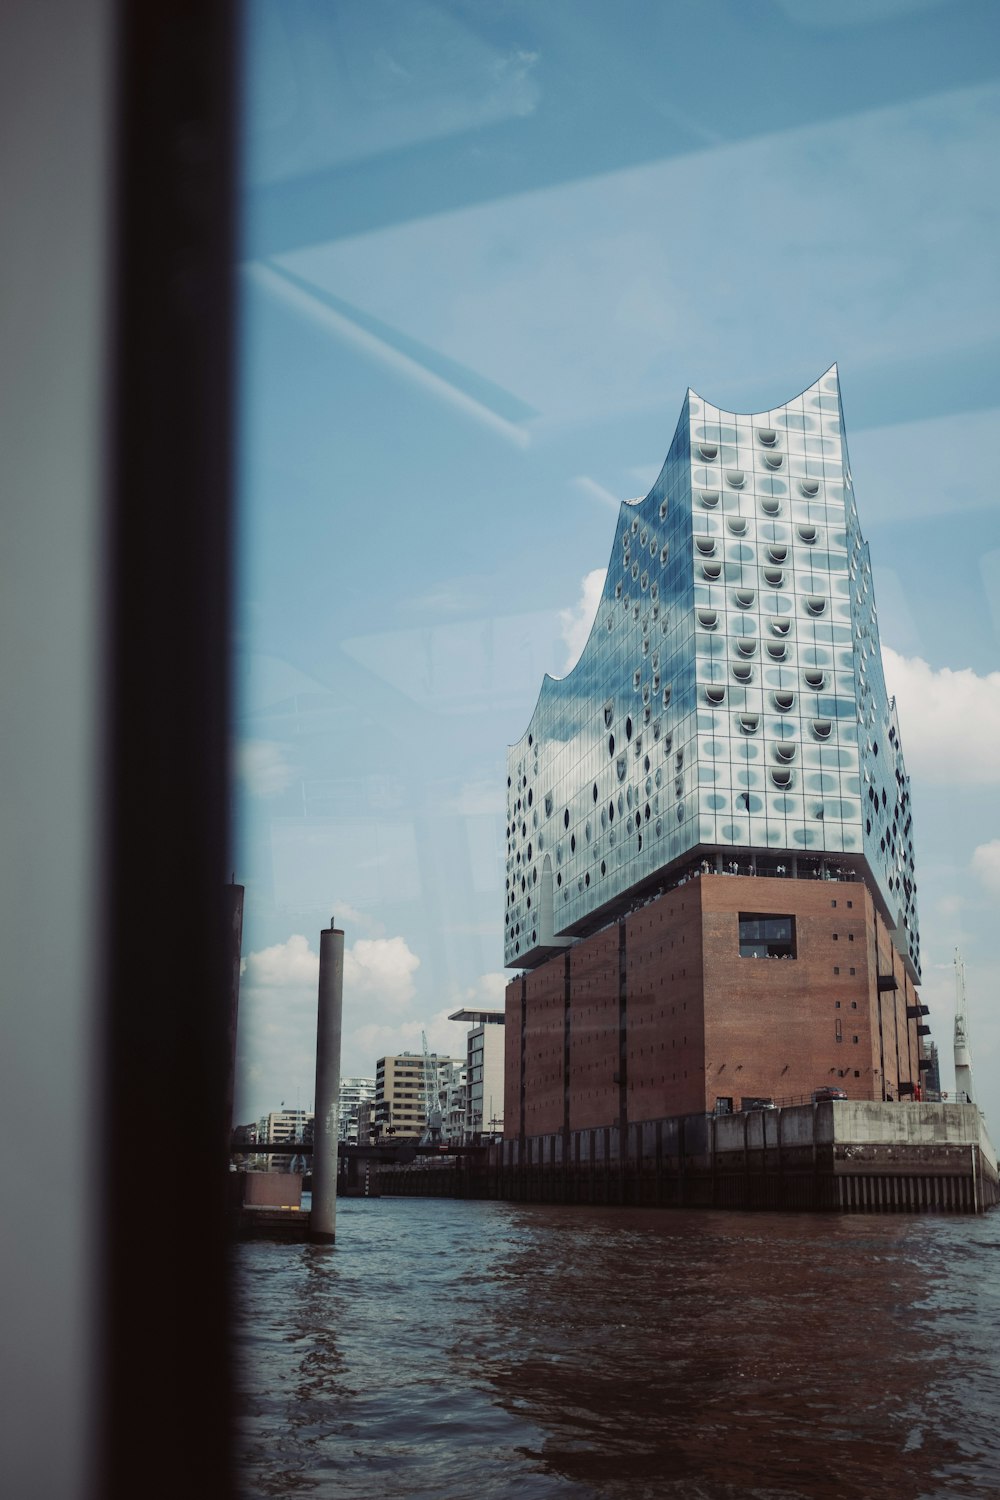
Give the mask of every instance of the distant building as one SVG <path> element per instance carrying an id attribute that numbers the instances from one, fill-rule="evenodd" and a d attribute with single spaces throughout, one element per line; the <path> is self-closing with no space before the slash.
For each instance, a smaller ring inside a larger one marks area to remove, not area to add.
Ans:
<path id="1" fill-rule="evenodd" d="M 453 1144 L 462 1144 L 465 1137 L 466 1105 L 467 1101 L 467 1064 L 453 1059 L 448 1066 L 440 1068 L 438 1100 L 440 1115 L 441 1141 Z"/>
<path id="2" fill-rule="evenodd" d="M 439 1105 L 439 1091 L 451 1085 L 453 1064 L 464 1068 L 464 1060 L 428 1054 L 426 1070 L 424 1054 L 404 1053 L 378 1059 L 376 1067 L 375 1094 L 372 1128 L 373 1139 L 418 1140 L 423 1133 L 428 1120 L 428 1107 Z"/>
<path id="3" fill-rule="evenodd" d="M 468 1023 L 470 1027 L 467 1038 L 466 1089 L 464 1140 L 469 1144 L 485 1136 L 502 1135 L 504 1114 L 504 1033 L 505 1011 L 500 1009 L 464 1008 L 450 1015 L 449 1020 Z"/>
<path id="4" fill-rule="evenodd" d="M 376 1103 L 374 1098 L 370 1099 L 363 1099 L 358 1103 L 357 1120 L 357 1144 L 362 1145 L 372 1144 L 373 1136 L 373 1126 Z"/>
<path id="5" fill-rule="evenodd" d="M 929 1099 L 940 1099 L 941 1093 L 940 1066 L 937 1044 L 931 1041 L 929 1048 L 929 1065 L 925 1074 L 925 1096 Z"/>
<path id="6" fill-rule="evenodd" d="M 375 1078 L 367 1078 L 351 1077 L 341 1080 L 339 1098 L 339 1119 L 338 1140 L 350 1144 L 357 1144 L 359 1140 L 359 1111 L 361 1103 L 373 1101 L 375 1097 Z"/>
<path id="7" fill-rule="evenodd" d="M 505 961 L 523 972 L 507 987 L 505 1135 L 560 1138 L 559 1149 L 573 1150 L 572 1132 L 600 1127 L 618 1134 L 666 1116 L 809 1098 L 817 1088 L 838 1087 L 857 1100 L 917 1097 L 928 1065 L 922 1016 L 912 809 L 896 711 L 885 685 L 868 547 L 860 534 L 836 366 L 784 406 L 749 415 L 725 412 L 689 392 L 662 471 L 646 497 L 621 505 L 602 597 L 584 653 L 564 679 L 544 678 L 531 722 L 508 751 Z"/>
<path id="8" fill-rule="evenodd" d="M 291 1146 L 297 1143 L 311 1143 L 314 1116 L 312 1111 L 282 1108 L 278 1111 L 273 1111 L 262 1117 L 257 1123 L 257 1142 L 285 1143 Z M 272 1171 L 287 1171 L 305 1166 L 305 1158 L 299 1153 L 291 1151 L 287 1153 L 268 1153 L 259 1155 L 259 1162 Z"/>

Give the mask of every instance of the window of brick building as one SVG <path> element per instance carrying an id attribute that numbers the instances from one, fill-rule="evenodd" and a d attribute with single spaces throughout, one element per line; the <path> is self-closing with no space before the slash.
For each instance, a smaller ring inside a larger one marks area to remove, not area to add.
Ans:
<path id="1" fill-rule="evenodd" d="M 739 955 L 744 958 L 796 958 L 795 916 L 739 913 Z"/>

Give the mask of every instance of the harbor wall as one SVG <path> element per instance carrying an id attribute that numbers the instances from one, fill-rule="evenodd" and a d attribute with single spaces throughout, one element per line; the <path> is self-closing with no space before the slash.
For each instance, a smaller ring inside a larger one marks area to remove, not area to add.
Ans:
<path id="1" fill-rule="evenodd" d="M 623 1136 L 614 1126 L 503 1141 L 481 1159 L 381 1168 L 378 1188 L 385 1194 L 486 1198 L 521 1201 L 869 1212 L 981 1212 L 999 1202 L 996 1155 L 980 1113 L 974 1105 L 829 1101 L 817 1104 L 721 1115 L 687 1115 L 633 1125 Z"/>

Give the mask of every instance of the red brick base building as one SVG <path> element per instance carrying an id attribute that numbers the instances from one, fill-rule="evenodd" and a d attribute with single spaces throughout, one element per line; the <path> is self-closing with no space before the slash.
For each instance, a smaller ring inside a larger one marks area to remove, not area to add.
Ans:
<path id="1" fill-rule="evenodd" d="M 778 878 L 699 873 L 509 983 L 506 993 L 505 1134 L 525 1138 L 702 1112 L 746 1108 L 759 1101 L 803 1103 L 817 1087 L 839 1086 L 854 1100 L 900 1099 L 920 1090 L 923 1009 L 885 922 L 862 881 Z"/>

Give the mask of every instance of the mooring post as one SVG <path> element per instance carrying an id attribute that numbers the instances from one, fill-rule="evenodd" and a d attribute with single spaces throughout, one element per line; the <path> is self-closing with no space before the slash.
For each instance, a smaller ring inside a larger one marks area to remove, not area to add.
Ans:
<path id="1" fill-rule="evenodd" d="M 224 1168 L 228 1171 L 232 1158 L 234 1091 L 235 1082 L 243 919 L 245 887 L 232 883 L 224 888 L 229 964 L 229 985 L 227 1027 L 227 1069 L 225 1111 Z"/>
<path id="2" fill-rule="evenodd" d="M 335 1239 L 340 1068 L 343 997 L 344 931 L 336 929 L 332 919 L 330 928 L 321 932 L 318 1001 L 314 1123 L 312 1207 L 310 1217 L 310 1239 L 331 1242 Z"/>

